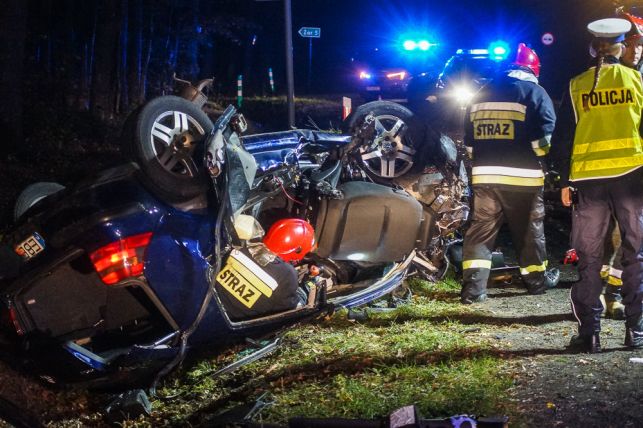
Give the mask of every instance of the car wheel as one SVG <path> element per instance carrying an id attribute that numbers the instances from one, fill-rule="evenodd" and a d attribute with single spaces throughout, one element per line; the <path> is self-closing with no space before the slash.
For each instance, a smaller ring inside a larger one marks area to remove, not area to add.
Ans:
<path id="1" fill-rule="evenodd" d="M 148 189 L 165 201 L 172 203 L 185 202 L 205 192 L 209 186 L 208 177 L 203 167 L 204 141 L 207 135 L 212 131 L 213 125 L 208 116 L 195 104 L 182 98 L 174 96 L 163 96 L 152 100 L 133 113 L 128 120 L 124 129 L 123 138 L 127 150 L 142 170 L 141 179 Z"/>
<path id="2" fill-rule="evenodd" d="M 38 202 L 50 195 L 54 194 L 66 188 L 60 184 L 53 182 L 37 182 L 28 186 L 21 192 L 16 201 L 14 207 L 14 222 L 20 219 L 26 211 Z"/>
<path id="3" fill-rule="evenodd" d="M 367 115 L 372 114 L 375 118 L 375 137 L 369 144 L 365 144 L 360 147 L 360 160 L 367 174 L 377 180 L 390 180 L 401 176 L 408 172 L 414 166 L 416 151 L 423 139 L 424 130 L 421 124 L 417 122 L 412 112 L 401 105 L 386 101 L 374 101 L 360 106 L 346 119 L 347 131 L 352 133 L 356 128 L 362 125 Z"/>

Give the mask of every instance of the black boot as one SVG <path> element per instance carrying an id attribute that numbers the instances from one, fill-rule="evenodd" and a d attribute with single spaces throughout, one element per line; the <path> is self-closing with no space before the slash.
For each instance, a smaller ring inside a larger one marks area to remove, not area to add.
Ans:
<path id="1" fill-rule="evenodd" d="M 475 303 L 480 303 L 485 301 L 487 297 L 487 295 L 488 294 L 484 293 L 480 295 L 473 297 L 461 297 L 461 303 L 467 305 L 468 305 Z"/>
<path id="2" fill-rule="evenodd" d="M 638 321 L 630 327 L 626 327 L 625 346 L 636 348 L 640 348 L 643 347 L 643 317 L 639 315 Z"/>
<path id="3" fill-rule="evenodd" d="M 577 352 L 594 353 L 600 353 L 601 349 L 599 333 L 598 332 L 591 335 L 574 335 L 571 339 L 567 349 Z"/>

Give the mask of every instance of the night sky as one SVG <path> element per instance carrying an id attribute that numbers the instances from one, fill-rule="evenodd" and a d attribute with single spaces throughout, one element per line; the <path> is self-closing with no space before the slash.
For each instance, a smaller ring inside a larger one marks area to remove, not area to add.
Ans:
<path id="1" fill-rule="evenodd" d="M 347 59 L 365 50 L 395 44 L 403 34 L 427 34 L 439 45 L 433 49 L 433 58 L 438 65 L 460 48 L 475 48 L 484 47 L 494 40 L 507 40 L 512 47 L 523 41 L 536 50 L 543 63 L 541 84 L 553 94 L 562 91 L 569 78 L 586 68 L 589 58 L 587 47 L 590 39 L 585 27 L 591 20 L 612 16 L 614 10 L 611 0 L 516 0 L 512 1 L 492 0 L 481 1 L 465 0 L 456 1 L 384 0 L 292 0 L 294 32 L 303 25 L 322 28 L 322 38 L 313 41 L 313 63 L 319 79 L 337 74 Z M 271 16 L 272 20 L 263 22 L 271 36 L 283 37 L 281 14 L 283 10 L 280 2 L 255 2 L 255 12 L 265 17 Z M 295 59 L 299 77 L 304 74 L 308 59 L 308 41 L 294 33 Z M 555 43 L 547 48 L 540 42 L 541 34 L 551 32 L 555 37 Z"/>

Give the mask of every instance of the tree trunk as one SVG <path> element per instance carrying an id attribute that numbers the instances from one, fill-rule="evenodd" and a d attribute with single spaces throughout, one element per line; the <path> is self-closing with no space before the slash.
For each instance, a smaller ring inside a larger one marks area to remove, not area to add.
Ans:
<path id="1" fill-rule="evenodd" d="M 52 5 L 51 0 L 45 0 L 43 8 L 45 21 L 45 33 L 42 38 L 43 43 L 44 55 L 44 67 L 47 73 L 48 78 L 51 78 L 53 71 L 53 67 L 52 63 L 53 59 L 53 32 L 52 25 L 49 18 L 52 16 Z"/>
<path id="2" fill-rule="evenodd" d="M 130 103 L 137 105 L 141 104 L 142 100 L 140 99 L 142 78 L 143 36 L 143 2 L 139 0 L 130 3 L 130 12 L 131 18 L 130 25 L 131 33 L 129 48 L 129 62 L 127 83 L 129 88 L 129 95 Z"/>
<path id="3" fill-rule="evenodd" d="M 139 98 L 140 103 L 144 102 L 147 96 L 147 92 L 148 74 L 149 66 L 152 54 L 152 43 L 154 31 L 154 22 L 153 13 L 150 11 L 149 23 L 147 31 L 147 44 L 143 60 L 140 89 Z"/>
<path id="4" fill-rule="evenodd" d="M 189 13 L 186 19 L 187 37 L 184 43 L 184 47 L 183 52 L 179 52 L 180 58 L 177 74 L 180 74 L 182 78 L 193 81 L 197 79 L 199 74 L 198 55 L 198 45 L 199 47 L 198 37 L 202 30 L 200 23 L 200 7 L 199 0 L 191 0 L 186 8 Z"/>
<path id="5" fill-rule="evenodd" d="M 105 119 L 113 117 L 113 110 L 115 103 L 116 63 L 117 48 L 119 44 L 119 24 L 117 3 L 110 0 L 103 0 L 96 3 L 99 19 L 97 23 L 96 35 L 95 62 L 92 77 L 92 82 L 90 94 L 90 109 L 93 115 L 100 119 Z"/>
<path id="6" fill-rule="evenodd" d="M 79 31 L 77 20 L 74 19 L 77 12 L 74 0 L 65 0 L 63 4 L 64 10 L 64 18 L 60 31 L 62 34 L 62 52 L 59 53 L 59 61 L 61 61 L 61 71 L 57 76 L 58 86 L 63 91 L 59 98 L 65 102 L 65 107 L 75 106 L 80 90 L 78 80 L 82 71 L 81 52 L 78 41 Z"/>
<path id="7" fill-rule="evenodd" d="M 129 8 L 128 0 L 121 0 L 120 5 L 121 20 L 119 42 L 118 57 L 117 80 L 117 97 L 115 105 L 115 109 L 116 113 L 120 113 L 129 109 L 129 93 L 127 77 L 128 63 L 128 40 Z"/>
<path id="8" fill-rule="evenodd" d="M 23 146 L 23 124 L 22 120 L 23 106 L 22 80 L 27 16 L 27 4 L 22 0 L 5 0 L 0 10 L 0 39 L 4 41 L 0 45 L 0 101 L 0 133 L 8 151 L 14 151 Z"/>

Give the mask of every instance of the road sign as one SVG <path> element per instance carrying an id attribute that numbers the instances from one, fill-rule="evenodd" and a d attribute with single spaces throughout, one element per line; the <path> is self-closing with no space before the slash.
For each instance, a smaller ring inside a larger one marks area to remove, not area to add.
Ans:
<path id="1" fill-rule="evenodd" d="M 544 45 L 548 46 L 553 44 L 555 39 L 552 33 L 546 32 L 548 33 L 544 33 L 541 37 L 541 41 Z"/>
<path id="2" fill-rule="evenodd" d="M 298 33 L 301 37 L 308 38 L 320 38 L 321 30 L 319 27 L 301 27 L 298 31 Z"/>

